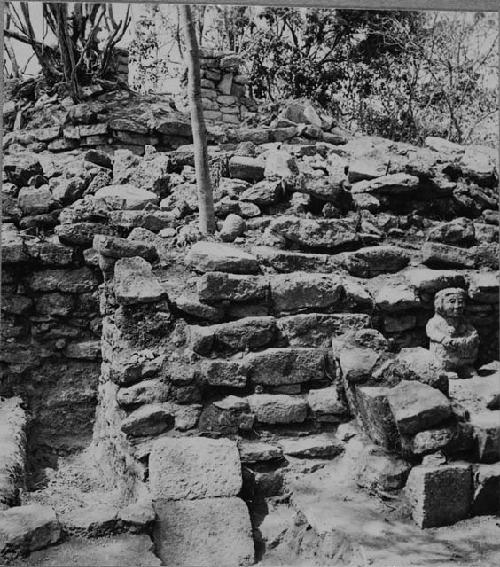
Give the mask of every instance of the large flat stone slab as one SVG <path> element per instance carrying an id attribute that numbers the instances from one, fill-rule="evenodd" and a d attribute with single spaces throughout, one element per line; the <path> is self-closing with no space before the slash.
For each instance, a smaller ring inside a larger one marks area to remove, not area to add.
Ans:
<path id="1" fill-rule="evenodd" d="M 157 550 L 164 566 L 171 567 L 212 567 L 216 565 L 222 567 L 241 567 L 254 564 L 254 545 L 249 514 L 245 503 L 240 498 L 208 498 L 191 501 L 168 501 L 162 500 L 155 503 L 157 518 L 154 534 Z"/>
<path id="2" fill-rule="evenodd" d="M 0 559 L 10 559 L 48 546 L 55 543 L 59 540 L 61 533 L 60 527 L 54 510 L 50 507 L 36 504 L 15 507 L 0 512 Z"/>
<path id="3" fill-rule="evenodd" d="M 160 560 L 153 552 L 153 543 L 149 535 L 133 535 L 128 533 L 114 536 L 90 539 L 76 538 L 44 550 L 33 552 L 25 562 L 17 562 L 13 565 L 27 565 L 35 567 L 98 567 L 158 567 L 162 564 Z"/>
<path id="4" fill-rule="evenodd" d="M 241 468 L 237 443 L 228 439 L 211 439 L 200 437 L 162 439 L 155 442 L 152 447 L 149 464 L 150 488 L 153 499 L 174 500 L 237 496 L 242 486 Z"/>
<path id="5" fill-rule="evenodd" d="M 438 390 L 421 382 L 403 380 L 388 392 L 388 401 L 398 429 L 402 435 L 412 435 L 429 428 L 442 422 L 451 416 L 452 412 L 450 403 L 447 397 Z"/>
<path id="6" fill-rule="evenodd" d="M 213 242 L 199 241 L 192 246 L 185 259 L 185 264 L 189 267 L 197 271 L 202 272 L 216 271 L 240 274 L 249 274 L 258 272 L 259 268 L 259 264 L 257 258 L 235 246 Z"/>

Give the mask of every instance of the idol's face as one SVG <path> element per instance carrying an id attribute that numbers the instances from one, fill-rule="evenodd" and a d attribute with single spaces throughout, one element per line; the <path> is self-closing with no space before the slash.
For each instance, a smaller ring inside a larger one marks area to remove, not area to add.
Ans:
<path id="1" fill-rule="evenodd" d="M 451 294 L 443 297 L 442 309 L 445 315 L 452 317 L 458 317 L 464 314 L 465 310 L 465 300 L 462 294 Z"/>

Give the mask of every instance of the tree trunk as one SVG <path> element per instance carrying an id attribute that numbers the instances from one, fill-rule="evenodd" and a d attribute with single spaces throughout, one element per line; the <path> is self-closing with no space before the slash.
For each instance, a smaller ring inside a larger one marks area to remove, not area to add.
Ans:
<path id="1" fill-rule="evenodd" d="M 206 128 L 204 118 L 201 97 L 201 84 L 200 75 L 199 52 L 194 23 L 190 5 L 180 5 L 180 12 L 186 48 L 186 59 L 188 66 L 188 90 L 191 112 L 191 124 L 193 137 L 195 165 L 198 192 L 199 214 L 199 229 L 202 234 L 211 234 L 215 232 L 215 222 L 213 198 L 213 194 L 209 172 Z"/>

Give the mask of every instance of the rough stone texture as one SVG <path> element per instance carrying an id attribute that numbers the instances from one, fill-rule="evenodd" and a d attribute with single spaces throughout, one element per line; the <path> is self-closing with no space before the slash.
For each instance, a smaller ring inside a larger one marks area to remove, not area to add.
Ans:
<path id="1" fill-rule="evenodd" d="M 408 310 L 418 308 L 420 305 L 420 301 L 413 288 L 403 284 L 388 284 L 379 288 L 375 300 L 375 304 L 381 311 L 393 313 L 397 313 Z"/>
<path id="2" fill-rule="evenodd" d="M 430 293 L 434 293 L 442 289 L 450 287 L 465 287 L 465 279 L 463 274 L 457 271 L 447 270 L 438 270 L 422 268 L 414 268 L 406 272 L 405 276 L 409 283 L 416 288 L 419 292 Z"/>
<path id="3" fill-rule="evenodd" d="M 326 219 L 322 220 L 308 219 L 290 216 L 283 216 L 272 220 L 269 228 L 271 232 L 283 238 L 287 241 L 298 244 L 301 248 L 310 249 L 320 249 L 334 251 L 339 251 L 358 248 L 362 245 L 359 235 L 353 229 L 352 223 L 343 219 Z"/>
<path id="4" fill-rule="evenodd" d="M 438 424 L 451 416 L 451 408 L 449 400 L 440 392 L 436 389 L 416 381 L 411 381 L 403 380 L 396 386 L 389 391 L 388 396 L 389 404 L 399 431 L 403 434 L 411 435 L 419 432 Z"/>
<path id="5" fill-rule="evenodd" d="M 370 348 L 362 347 L 354 347 L 350 348 L 346 348 L 341 351 L 339 359 L 341 372 L 344 379 L 349 383 L 362 383 L 369 379 L 374 368 L 380 356 L 378 352 Z"/>
<path id="6" fill-rule="evenodd" d="M 326 434 L 310 435 L 296 439 L 284 439 L 280 441 L 280 445 L 285 455 L 302 458 L 333 458 L 340 454 L 343 450 L 343 444 L 333 436 Z"/>
<path id="7" fill-rule="evenodd" d="M 258 261 L 253 255 L 249 254 L 234 246 L 212 242 L 206 242 L 200 241 L 193 245 L 185 258 L 185 262 L 188 267 L 201 272 L 217 271 L 222 272 L 227 272 L 239 274 L 256 273 L 259 268 Z"/>
<path id="8" fill-rule="evenodd" d="M 250 381 L 254 384 L 261 384 L 271 386 L 278 386 L 290 384 L 297 384 L 314 380 L 322 380 L 325 376 L 325 353 L 322 349 L 304 348 L 270 348 L 259 352 L 248 354 L 243 360 L 243 366 Z"/>
<path id="9" fill-rule="evenodd" d="M 0 558 L 11 559 L 45 547 L 55 543 L 60 539 L 61 531 L 54 509 L 37 504 L 28 505 L 15 507 L 5 511 L 0 511 Z"/>
<path id="10" fill-rule="evenodd" d="M 153 543 L 149 535 L 141 535 L 123 534 L 92 539 L 75 538 L 44 550 L 32 553 L 29 558 L 30 565 L 41 567 L 80 567 L 84 565 L 92 565 L 106 567 L 114 567 L 118 565 L 122 567 L 158 567 L 162 564 L 160 560 L 153 552 Z"/>
<path id="11" fill-rule="evenodd" d="M 500 410 L 491 411 L 488 410 L 471 414 L 470 422 L 473 430 L 473 435 L 476 457 L 481 462 L 488 463 L 492 463 L 500 461 Z"/>
<path id="12" fill-rule="evenodd" d="M 151 265 L 143 259 L 139 257 L 132 257 L 130 258 L 123 258 L 117 261 L 114 267 L 114 284 L 115 294 L 117 301 L 123 304 L 146 303 L 156 301 L 161 297 L 163 291 L 158 281 L 153 275 Z"/>
<path id="13" fill-rule="evenodd" d="M 451 443 L 456 435 L 456 426 L 447 426 L 438 428 L 424 430 L 418 433 L 411 439 L 403 443 L 403 450 L 411 454 L 420 456 L 438 451 L 443 450 Z"/>
<path id="14" fill-rule="evenodd" d="M 257 463 L 271 461 L 283 458 L 283 450 L 278 446 L 262 442 L 242 442 L 239 444 L 240 458 L 243 463 Z"/>
<path id="15" fill-rule="evenodd" d="M 474 268 L 475 264 L 474 256 L 466 250 L 455 246 L 450 246 L 443 244 L 430 242 L 426 242 L 422 248 L 422 262 L 426 265 L 432 268 Z"/>
<path id="16" fill-rule="evenodd" d="M 430 466 L 421 465 L 413 468 L 409 475 L 405 490 L 412 507 L 412 517 L 419 527 L 423 528 L 443 526 L 452 524 L 467 517 L 470 511 L 472 500 L 472 481 L 471 464 L 453 463 L 448 465 Z"/>
<path id="17" fill-rule="evenodd" d="M 355 252 L 347 253 L 345 262 L 347 269 L 354 276 L 367 278 L 376 276 L 383 273 L 391 273 L 396 272 L 404 268 L 409 262 L 409 257 L 405 251 L 395 246 L 375 246 L 363 248 Z"/>
<path id="18" fill-rule="evenodd" d="M 227 439 L 216 440 L 198 437 L 175 439 L 162 439 L 155 442 L 152 447 L 149 464 L 151 493 L 154 500 L 177 500 L 235 496 L 239 493 L 242 484 L 241 471 L 238 449 L 236 443 Z"/>
<path id="19" fill-rule="evenodd" d="M 319 422 L 332 422 L 334 423 L 340 421 L 347 416 L 347 409 L 344 404 L 339 395 L 338 389 L 334 386 L 329 386 L 331 387 L 316 389 L 311 389 L 308 394 L 308 403 L 312 416 Z"/>
<path id="20" fill-rule="evenodd" d="M 169 429 L 173 428 L 175 421 L 175 416 L 171 406 L 169 404 L 153 403 L 144 405 L 133 411 L 122 421 L 121 430 L 127 435 L 133 437 L 137 437 L 149 435 L 157 435 Z"/>
<path id="21" fill-rule="evenodd" d="M 223 272 L 210 272 L 205 274 L 198 280 L 197 289 L 200 301 L 210 304 L 226 301 L 234 303 L 247 302 L 256 302 L 267 299 L 269 286 L 267 279 L 259 277 L 252 277 L 237 275 L 227 274 Z"/>
<path id="22" fill-rule="evenodd" d="M 113 236 L 99 235 L 95 235 L 93 241 L 93 248 L 97 250 L 100 254 L 107 257 L 119 259 L 120 258 L 137 256 L 142 258 L 147 261 L 151 262 L 158 259 L 158 254 L 156 248 L 152 245 L 142 242 L 138 242 Z"/>
<path id="23" fill-rule="evenodd" d="M 363 314 L 354 314 L 348 313 L 325 315 L 313 313 L 281 317 L 276 320 L 277 326 L 282 336 L 286 339 L 290 346 L 313 347 L 327 347 L 330 345 L 332 336 L 338 336 L 350 331 L 368 327 L 370 324 L 370 319 L 369 315 Z"/>
<path id="24" fill-rule="evenodd" d="M 101 199 L 112 202 L 118 200 L 123 200 L 125 203 L 124 209 L 131 210 L 138 210 L 143 209 L 148 203 L 157 204 L 160 198 L 153 192 L 142 189 L 131 184 L 117 184 L 104 187 L 98 190 L 94 195 L 96 199 Z"/>
<path id="25" fill-rule="evenodd" d="M 260 181 L 264 178 L 265 162 L 261 159 L 242 156 L 233 156 L 229 162 L 229 169 L 231 177 L 245 180 L 254 183 Z"/>
<path id="26" fill-rule="evenodd" d="M 201 373 L 203 377 L 210 386 L 222 386 L 244 388 L 247 383 L 247 377 L 240 364 L 235 361 L 216 360 L 212 361 L 203 362 Z"/>
<path id="27" fill-rule="evenodd" d="M 271 301 L 276 312 L 285 313 L 291 313 L 314 309 L 324 310 L 333 309 L 339 306 L 343 298 L 344 289 L 341 281 L 338 277 L 322 274 L 299 273 L 289 275 L 285 274 L 276 276 L 270 279 Z"/>
<path id="28" fill-rule="evenodd" d="M 427 235 L 428 240 L 450 245 L 463 246 L 469 246 L 473 244 L 475 240 L 475 230 L 474 223 L 469 219 L 462 217 L 449 222 L 440 224 L 439 226 L 430 230 Z"/>
<path id="29" fill-rule="evenodd" d="M 251 410 L 255 415 L 257 421 L 264 424 L 271 424 L 303 422 L 306 418 L 307 414 L 307 403 L 303 398 L 280 394 L 279 395 L 261 394 L 255 394 L 247 397 L 247 399 Z"/>
<path id="30" fill-rule="evenodd" d="M 0 397 L 0 509 L 19 504 L 19 489 L 25 486 L 26 428 L 28 419 L 25 412 L 21 407 L 21 398 L 13 397 L 4 400 Z"/>
<path id="31" fill-rule="evenodd" d="M 357 387 L 356 392 L 357 413 L 365 431 L 373 442 L 386 448 L 392 450 L 397 450 L 400 445 L 400 440 L 395 421 L 390 408 L 388 400 L 388 396 L 390 389 L 385 387 Z"/>
<path id="32" fill-rule="evenodd" d="M 494 464 L 473 465 L 473 490 L 472 515 L 482 515 L 487 514 L 498 515 L 500 512 L 500 463 Z"/>
<path id="33" fill-rule="evenodd" d="M 193 326 L 189 327 L 190 343 L 194 351 L 202 355 L 207 355 L 211 352 L 221 352 L 227 354 L 235 353 L 239 351 L 254 350 L 264 347 L 273 342 L 276 334 L 276 326 L 274 317 L 246 317 L 232 322 L 209 326 Z"/>
<path id="34" fill-rule="evenodd" d="M 210 567 L 217 564 L 223 567 L 236 567 L 254 564 L 254 548 L 250 518 L 246 505 L 241 499 L 234 498 L 208 498 L 192 501 L 181 501 L 171 502 L 162 500 L 155 503 L 155 510 L 158 518 L 155 527 L 154 538 L 157 543 L 157 551 L 164 565 L 180 567 L 190 567 L 195 565 L 201 567 Z"/>
<path id="35" fill-rule="evenodd" d="M 358 485 L 371 491 L 386 491 L 397 490 L 403 487 L 406 481 L 411 468 L 411 465 L 402 459 L 390 453 L 379 447 L 368 445 L 363 451 L 359 457 L 356 474 L 356 481 Z"/>

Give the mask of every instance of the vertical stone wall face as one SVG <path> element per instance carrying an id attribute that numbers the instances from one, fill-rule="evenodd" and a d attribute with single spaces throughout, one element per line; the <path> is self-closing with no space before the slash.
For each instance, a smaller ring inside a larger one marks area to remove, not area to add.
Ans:
<path id="1" fill-rule="evenodd" d="M 204 49 L 201 53 L 200 64 L 201 70 L 202 104 L 206 120 L 220 122 L 230 125 L 238 123 L 256 111 L 255 104 L 248 94 L 249 77 L 239 72 L 243 62 L 240 57 L 233 53 L 222 53 Z"/>
<path id="2" fill-rule="evenodd" d="M 12 224 L 5 223 L 1 229 L 4 248 L 2 271 L 2 346 L 0 354 L 0 395 L 8 396 L 17 395 L 27 402 L 32 416 L 29 439 L 32 447 L 31 456 L 42 463 L 50 463 L 55 455 L 82 448 L 89 443 L 97 398 L 96 393 L 99 370 L 101 323 L 98 310 L 97 288 L 101 277 L 99 271 L 93 266 L 85 265 L 81 248 L 64 245 L 59 242 L 43 240 L 20 233 Z"/>

